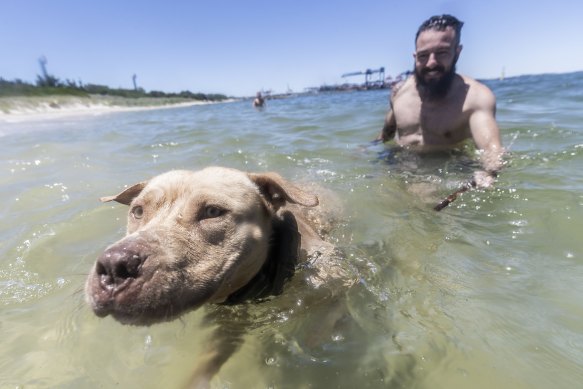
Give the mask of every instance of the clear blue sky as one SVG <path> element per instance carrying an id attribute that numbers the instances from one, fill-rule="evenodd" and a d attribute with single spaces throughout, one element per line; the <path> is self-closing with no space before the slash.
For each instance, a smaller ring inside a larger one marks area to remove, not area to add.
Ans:
<path id="1" fill-rule="evenodd" d="M 59 78 L 131 89 L 134 72 L 139 85 L 147 90 L 213 92 L 237 96 L 251 95 L 262 89 L 284 92 L 288 87 L 299 92 L 306 87 L 343 82 L 340 74 L 384 66 L 389 76 L 412 68 L 415 32 L 422 21 L 433 14 L 452 13 L 465 23 L 462 34 L 463 51 L 458 66 L 458 72 L 477 78 L 496 78 L 505 69 L 506 76 L 583 70 L 583 0 L 401 0 L 354 0 L 350 1 L 286 0 L 127 1 L 123 0 L 0 0 L 0 77 L 34 82 L 40 70 L 37 60 L 42 54 L 48 59 L 48 72 Z"/>

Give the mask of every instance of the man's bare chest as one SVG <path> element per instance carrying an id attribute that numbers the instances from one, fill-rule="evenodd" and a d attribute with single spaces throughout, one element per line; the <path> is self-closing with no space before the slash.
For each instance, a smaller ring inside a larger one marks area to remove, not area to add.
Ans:
<path id="1" fill-rule="evenodd" d="M 461 106 L 439 106 L 423 105 L 419 100 L 409 99 L 404 99 L 393 105 L 393 110 L 395 117 L 397 129 L 397 137 L 403 145 L 410 143 L 420 145 L 449 145 L 454 144 L 466 139 L 471 136 L 469 129 L 468 116 L 463 110 Z"/>

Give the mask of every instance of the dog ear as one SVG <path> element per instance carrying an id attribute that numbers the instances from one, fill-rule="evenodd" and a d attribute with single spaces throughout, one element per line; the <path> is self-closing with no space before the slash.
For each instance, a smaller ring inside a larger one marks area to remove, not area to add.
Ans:
<path id="1" fill-rule="evenodd" d="M 318 197 L 312 194 L 305 192 L 284 179 L 276 173 L 270 172 L 260 174 L 252 173 L 248 174 L 250 179 L 257 185 L 265 199 L 277 210 L 287 202 L 308 207 L 316 207 L 319 203 Z"/>
<path id="2" fill-rule="evenodd" d="M 147 185 L 147 181 L 141 182 L 133 185 L 118 194 L 113 196 L 109 196 L 101 197 L 100 200 L 102 202 L 116 201 L 117 202 L 125 205 L 129 205 L 133 199 L 139 195 L 143 189 Z"/>

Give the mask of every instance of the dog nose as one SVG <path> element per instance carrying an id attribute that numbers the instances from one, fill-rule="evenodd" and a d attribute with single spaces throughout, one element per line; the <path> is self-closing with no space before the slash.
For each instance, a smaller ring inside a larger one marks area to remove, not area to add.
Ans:
<path id="1" fill-rule="evenodd" d="M 100 279 L 100 283 L 104 288 L 117 290 L 126 285 L 128 280 L 135 279 L 139 277 L 141 267 L 148 255 L 141 254 L 138 250 L 133 248 L 124 246 L 114 246 L 109 248 L 97 259 L 96 268 L 96 272 Z"/>

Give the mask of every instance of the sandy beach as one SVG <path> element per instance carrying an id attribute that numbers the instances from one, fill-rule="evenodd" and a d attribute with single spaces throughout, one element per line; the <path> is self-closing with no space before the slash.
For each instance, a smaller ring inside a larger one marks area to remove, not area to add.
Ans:
<path id="1" fill-rule="evenodd" d="M 34 121 L 55 120 L 67 117 L 82 116 L 93 116 L 116 112 L 137 111 L 159 109 L 166 109 L 218 103 L 211 101 L 199 101 L 183 99 L 163 98 L 145 98 L 131 99 L 118 97 L 92 96 L 87 98 L 71 96 L 45 96 L 41 97 L 0 97 L 0 123 L 11 123 L 27 121 Z M 224 100 L 223 102 L 229 102 L 234 100 Z"/>

